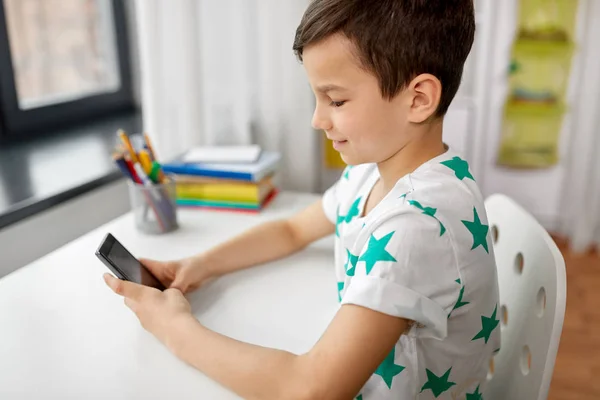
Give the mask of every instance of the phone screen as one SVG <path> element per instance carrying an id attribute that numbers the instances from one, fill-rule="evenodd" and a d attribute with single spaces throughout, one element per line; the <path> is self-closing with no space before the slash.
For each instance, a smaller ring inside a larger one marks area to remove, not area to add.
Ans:
<path id="1" fill-rule="evenodd" d="M 164 286 L 117 240 L 109 233 L 98 250 L 99 255 L 106 259 L 110 264 L 120 272 L 124 279 L 144 285 L 164 290 Z"/>

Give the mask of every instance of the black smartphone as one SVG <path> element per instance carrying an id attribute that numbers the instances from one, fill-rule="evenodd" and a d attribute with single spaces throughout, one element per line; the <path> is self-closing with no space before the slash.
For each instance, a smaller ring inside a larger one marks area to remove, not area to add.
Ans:
<path id="1" fill-rule="evenodd" d="M 112 234 L 108 233 L 102 241 L 95 254 L 119 279 L 125 280 L 156 288 L 162 291 L 166 289 L 162 283 L 129 252 Z"/>

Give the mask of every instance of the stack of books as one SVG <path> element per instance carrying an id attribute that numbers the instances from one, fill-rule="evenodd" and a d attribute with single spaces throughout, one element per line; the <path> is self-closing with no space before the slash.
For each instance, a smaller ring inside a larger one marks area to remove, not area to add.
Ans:
<path id="1" fill-rule="evenodd" d="M 194 159 L 191 152 L 180 160 L 163 164 L 162 167 L 165 174 L 169 174 L 176 180 L 177 204 L 183 207 L 195 207 L 207 209 L 248 212 L 259 212 L 277 195 L 278 189 L 274 181 L 279 167 L 281 157 L 279 153 L 266 151 L 261 151 L 252 159 L 242 159 L 234 160 L 231 155 L 227 156 L 222 148 L 218 150 L 223 152 L 225 162 L 217 162 L 214 151 L 193 152 L 199 154 L 209 155 L 210 162 L 200 161 L 204 158 Z"/>

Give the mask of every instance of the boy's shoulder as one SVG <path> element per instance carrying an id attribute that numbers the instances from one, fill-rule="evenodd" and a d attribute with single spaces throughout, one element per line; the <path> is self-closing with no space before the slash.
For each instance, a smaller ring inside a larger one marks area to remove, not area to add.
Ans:
<path id="1" fill-rule="evenodd" d="M 398 207 L 402 205 L 412 205 L 419 201 L 430 202 L 442 205 L 447 205 L 450 209 L 472 203 L 483 204 L 483 199 L 477 182 L 467 159 L 459 153 L 449 149 L 448 151 L 424 163 L 412 172 L 399 179 L 391 190 L 381 202 L 387 207 L 378 207 L 376 208 Z M 345 168 L 337 184 L 343 197 L 351 199 L 359 192 L 368 192 L 380 176 L 376 164 L 370 163 Z"/>
<path id="2" fill-rule="evenodd" d="M 487 218 L 482 195 L 468 162 L 460 155 L 451 150 L 425 163 L 414 171 L 400 179 L 394 187 L 368 215 L 364 222 L 366 228 L 372 230 L 381 224 L 395 220 L 402 224 L 411 216 L 410 221 L 422 221 L 427 225 L 439 226 L 441 234 L 448 232 L 454 240 L 468 239 L 468 232 L 463 232 L 466 226 L 477 226 L 483 232 L 487 227 Z M 373 164 L 366 164 L 349 169 L 345 203 L 351 202 L 361 186 L 368 186 L 377 179 L 377 167 Z M 419 214 L 422 218 L 414 218 Z"/>

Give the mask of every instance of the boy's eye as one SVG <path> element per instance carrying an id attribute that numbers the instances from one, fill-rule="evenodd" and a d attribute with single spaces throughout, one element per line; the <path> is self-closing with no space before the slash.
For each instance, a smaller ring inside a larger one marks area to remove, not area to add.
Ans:
<path id="1" fill-rule="evenodd" d="M 344 105 L 345 103 L 345 101 L 332 101 L 330 104 L 331 106 L 336 107 L 340 107 Z"/>

